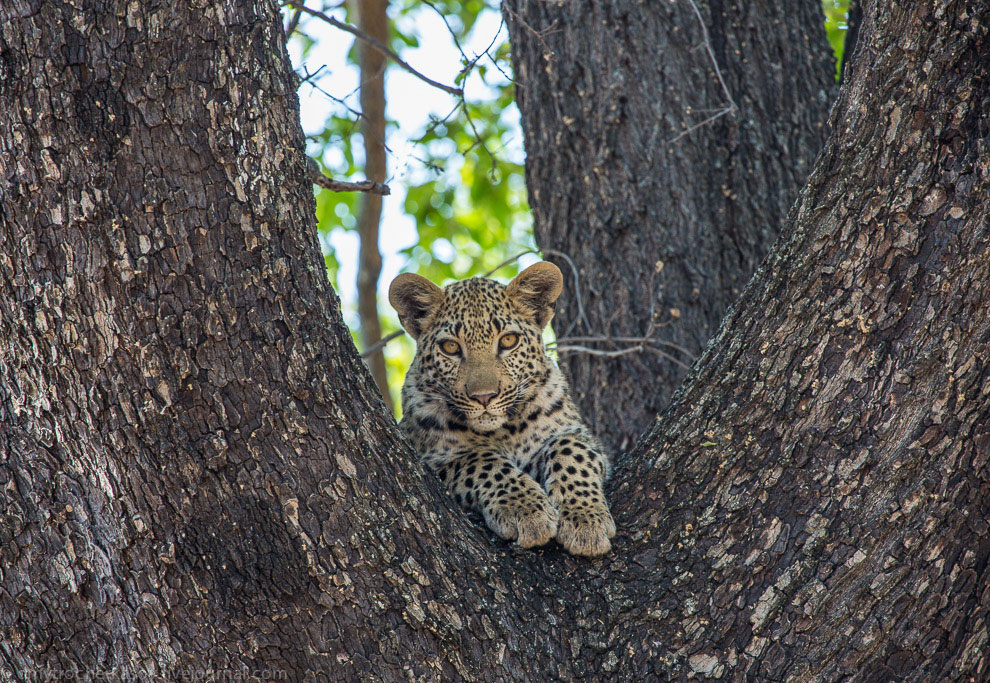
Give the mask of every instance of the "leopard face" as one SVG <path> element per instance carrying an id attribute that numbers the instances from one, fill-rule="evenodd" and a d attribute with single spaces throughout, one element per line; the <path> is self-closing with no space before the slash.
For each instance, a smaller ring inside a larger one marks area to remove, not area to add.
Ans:
<path id="1" fill-rule="evenodd" d="M 500 427 L 529 401 L 540 380 L 545 377 L 548 370 L 541 329 L 529 318 L 523 315 L 506 294 L 504 287 L 493 281 L 476 278 L 447 286 L 434 323 L 418 339 L 421 372 L 430 379 L 425 390 L 436 392 L 436 397 L 444 401 L 448 410 L 478 431 L 490 431 Z"/>
<path id="2" fill-rule="evenodd" d="M 419 378 L 415 385 L 417 403 L 434 413 L 435 418 L 462 424 L 479 433 L 493 432 L 519 413 L 545 381 L 550 371 L 550 362 L 544 351 L 542 331 L 552 315 L 552 305 L 560 290 L 560 272 L 550 264 L 538 264 L 526 271 L 528 275 L 505 286 L 492 280 L 477 278 L 454 283 L 442 289 L 415 274 L 400 276 L 390 288 L 390 298 L 404 326 L 417 339 L 417 354 L 409 373 Z"/>

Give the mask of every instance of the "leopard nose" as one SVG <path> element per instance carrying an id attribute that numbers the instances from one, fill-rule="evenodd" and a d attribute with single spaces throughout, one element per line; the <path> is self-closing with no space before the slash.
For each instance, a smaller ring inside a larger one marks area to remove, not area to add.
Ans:
<path id="1" fill-rule="evenodd" d="M 483 393 L 473 393 L 469 394 L 470 398 L 480 403 L 484 406 L 487 406 L 490 401 L 497 395 L 497 392 L 487 392 Z"/>

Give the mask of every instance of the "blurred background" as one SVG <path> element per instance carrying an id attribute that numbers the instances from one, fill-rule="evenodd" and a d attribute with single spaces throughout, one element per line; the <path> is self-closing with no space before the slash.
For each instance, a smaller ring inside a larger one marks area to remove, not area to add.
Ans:
<path id="1" fill-rule="evenodd" d="M 359 351 L 377 347 L 379 341 L 401 330 L 387 299 L 388 284 L 399 272 L 415 272 L 437 283 L 490 273 L 504 282 L 540 258 L 536 250 L 525 187 L 523 137 L 514 100 L 510 48 L 499 4 L 491 0 L 351 0 L 347 2 L 312 0 L 282 5 L 292 64 L 298 76 L 302 123 L 308 142 L 308 155 L 335 181 L 381 181 L 391 189 L 387 197 L 365 192 L 341 192 L 315 187 L 320 241 L 330 281 L 340 296 L 345 319 Z M 399 417 L 399 391 L 415 347 L 410 337 L 400 334 L 366 359 L 387 403 Z M 823 0 L 823 22 L 836 58 L 836 79 L 840 74 L 851 0 Z M 371 44 L 376 41 L 422 76 L 416 76 Z"/>

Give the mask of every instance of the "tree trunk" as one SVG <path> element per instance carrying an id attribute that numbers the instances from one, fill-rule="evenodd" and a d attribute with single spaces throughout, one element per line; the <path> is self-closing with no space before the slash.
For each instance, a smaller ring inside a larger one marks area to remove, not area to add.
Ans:
<path id="1" fill-rule="evenodd" d="M 760 680 L 979 681 L 990 676 L 990 536 L 990 233 L 990 36 L 990 5 L 959 0 L 933 8 L 923 3 L 876 2 L 866 7 L 854 61 L 831 118 L 832 135 L 786 226 L 785 237 L 761 266 L 675 399 L 672 409 L 647 435 L 614 489 L 620 518 L 642 520 L 629 554 L 658 552 L 653 582 L 667 589 L 659 600 L 624 616 L 624 627 L 651 635 L 678 658 L 672 671 L 702 670 L 728 677 L 753 676 Z"/>
<path id="2" fill-rule="evenodd" d="M 365 42 L 357 40 L 360 68 L 361 129 L 365 156 L 365 175 L 369 181 L 384 182 L 387 175 L 384 76 L 387 60 L 384 54 Z M 382 195 L 366 192 L 362 194 L 357 228 L 360 240 L 360 250 L 357 279 L 358 309 L 363 346 L 366 350 L 378 343 L 382 337 L 378 306 L 379 295 L 378 286 L 382 264 L 379 248 L 379 229 L 382 211 Z M 358 28 L 384 45 L 389 43 L 388 0 L 357 0 Z M 392 398 L 389 390 L 384 355 L 381 349 L 367 356 L 369 368 L 389 411 L 393 412 Z"/>
<path id="3" fill-rule="evenodd" d="M 990 128 L 990 10 L 980 0 L 868 6 L 855 62 L 833 116 L 833 133 L 778 247 L 754 278 L 667 412 L 620 468 L 610 491 L 620 531 L 612 554 L 598 561 L 508 547 L 455 509 L 400 440 L 353 348 L 319 258 L 296 103 L 275 4 L 264 0 L 230 9 L 128 6 L 123 0 L 84 10 L 56 3 L 0 8 L 0 190 L 0 511 L 0 678 L 18 680 L 73 671 L 144 678 L 237 674 L 291 680 L 659 680 L 706 676 L 731 680 L 985 680 L 988 669 L 990 455 Z"/>
<path id="4" fill-rule="evenodd" d="M 692 360 L 701 353 L 725 313 L 773 243 L 823 143 L 825 118 L 833 99 L 835 69 L 824 31 L 820 0 L 725 3 L 721 0 L 642 3 L 636 0 L 553 3 L 540 0 L 507 0 L 504 5 L 510 32 L 527 155 L 526 171 L 538 245 L 570 256 L 580 275 L 565 292 L 554 324 L 557 333 L 600 352 L 635 351 L 635 343 L 589 342 L 588 337 L 634 338 L 649 334 L 670 344 L 615 357 L 563 352 L 560 357 L 582 410 L 598 425 L 598 434 L 617 451 L 624 451 L 669 402 Z M 648 389 L 628 391 L 628 377 L 651 377 Z M 574 275 L 566 262 L 549 253 L 569 278 Z"/>

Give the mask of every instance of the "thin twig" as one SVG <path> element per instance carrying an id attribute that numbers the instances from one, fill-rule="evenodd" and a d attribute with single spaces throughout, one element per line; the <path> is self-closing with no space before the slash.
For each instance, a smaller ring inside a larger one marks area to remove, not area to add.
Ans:
<path id="1" fill-rule="evenodd" d="M 643 350 L 652 352 L 680 367 L 685 370 L 690 370 L 690 366 L 682 362 L 676 358 L 659 349 L 657 349 L 647 345 L 643 347 Z"/>
<path id="2" fill-rule="evenodd" d="M 580 276 L 576 265 L 569 255 L 560 251 L 552 250 L 544 250 L 544 255 L 558 257 L 566 261 L 571 269 L 574 279 L 574 293 L 578 310 L 578 315 L 574 319 L 563 336 L 569 335 L 581 320 L 587 325 L 588 323 L 582 301 Z"/>
<path id="3" fill-rule="evenodd" d="M 463 89 L 447 85 L 434 80 L 417 70 L 406 62 L 387 46 L 355 27 L 340 21 L 322 12 L 308 8 L 298 2 L 288 2 L 289 6 L 320 19 L 341 30 L 350 33 L 373 47 L 390 58 L 401 67 L 416 77 L 432 86 L 458 97 L 463 97 Z"/>
<path id="4" fill-rule="evenodd" d="M 308 68 L 304 67 L 306 70 L 306 75 L 300 78 L 300 84 L 307 83 L 312 79 L 316 77 L 327 65 L 322 65 L 315 71 L 309 73 Z"/>
<path id="5" fill-rule="evenodd" d="M 466 101 L 462 98 L 462 104 L 465 118 L 476 138 L 476 142 L 473 146 L 480 145 L 490 159 L 491 164 L 491 168 L 489 172 L 490 177 L 494 179 L 497 168 L 497 162 L 494 156 L 485 143 L 478 131 L 471 116 Z"/>
<path id="6" fill-rule="evenodd" d="M 736 111 L 737 107 L 722 74 L 713 50 L 705 22 L 694 0 L 686 0 L 691 6 L 698 21 L 702 33 L 703 45 L 712 63 L 715 73 L 728 104 L 722 109 L 700 122 L 689 127 L 670 140 L 668 144 L 674 143 L 698 129 L 710 123 L 723 116 Z"/>
<path id="7" fill-rule="evenodd" d="M 676 136 L 668 140 L 668 144 L 673 144 L 696 130 L 714 121 L 723 116 L 735 111 L 735 105 L 724 109 L 709 117 L 691 126 L 680 133 Z"/>
<path id="8" fill-rule="evenodd" d="M 723 76 L 713 50 L 708 32 L 705 23 L 698 7 L 694 0 L 687 0 L 691 6 L 699 22 L 704 42 L 704 46 L 710 58 L 717 77 L 723 91 L 725 97 L 731 108 L 735 109 L 736 105 Z"/>
<path id="9" fill-rule="evenodd" d="M 311 182 L 326 189 L 337 192 L 350 192 L 357 191 L 386 196 L 390 194 L 390 188 L 385 184 L 369 180 L 356 182 L 340 181 L 325 176 L 320 170 L 315 161 L 308 159 L 307 168 Z"/>
<path id="10" fill-rule="evenodd" d="M 400 330 L 393 332 L 377 342 L 360 354 L 360 358 L 365 358 L 375 353 L 384 347 L 389 342 L 405 334 L 404 330 Z"/>
<path id="11" fill-rule="evenodd" d="M 601 350 L 579 345 L 567 345 L 563 346 L 550 346 L 559 353 L 578 352 L 596 356 L 609 357 L 617 357 L 641 352 L 645 350 L 644 348 L 637 346 L 624 349 L 614 350 Z"/>
<path id="12" fill-rule="evenodd" d="M 551 349 L 556 350 L 558 354 L 563 353 L 574 352 L 585 353 L 590 355 L 606 357 L 618 357 L 646 351 L 653 352 L 671 362 L 686 370 L 690 370 L 690 367 L 676 358 L 658 349 L 651 347 L 648 342 L 644 342 L 624 349 L 608 350 L 596 349 L 581 345 L 560 345 L 550 346 Z"/>
<path id="13" fill-rule="evenodd" d="M 300 80 L 304 83 L 329 99 L 341 105 L 357 118 L 351 123 L 351 127 L 347 134 L 350 135 L 358 122 L 367 118 L 362 111 L 356 110 L 347 103 L 347 99 L 360 91 L 360 89 L 364 83 L 360 84 L 343 98 L 336 97 L 322 88 L 311 80 L 327 66 L 322 64 L 317 70 L 311 73 L 306 68 L 306 76 Z M 385 140 L 379 137 L 378 140 L 385 148 L 390 153 L 394 153 Z M 378 74 L 384 73 L 384 64 L 381 70 Z M 312 136 L 311 139 L 318 139 Z M 368 79 L 368 82 L 373 79 Z"/>
<path id="14" fill-rule="evenodd" d="M 507 73 L 499 63 L 497 57 L 492 55 L 487 49 L 485 54 L 486 54 L 495 67 L 509 83 L 513 84 L 514 87 L 525 88 L 525 84 L 517 80 L 514 76 Z"/>
<path id="15" fill-rule="evenodd" d="M 701 28 L 701 35 L 705 42 L 705 50 L 712 61 L 712 66 L 715 70 L 715 76 L 718 77 L 718 81 L 722 88 L 722 92 L 732 108 L 735 109 L 737 103 L 732 98 L 732 93 L 729 92 L 729 86 L 725 85 L 725 80 L 722 76 L 722 71 L 718 66 L 718 61 L 715 57 L 715 52 L 712 48 L 712 42 L 708 35 L 708 28 L 705 24 L 705 20 L 701 16 L 701 12 L 693 0 L 687 0 L 694 12 L 694 16 L 698 17 L 698 24 Z"/>
<path id="16" fill-rule="evenodd" d="M 320 72 L 326 66 L 324 65 L 311 74 L 307 71 L 307 76 L 300 81 L 307 85 L 320 93 L 329 99 L 341 105 L 358 119 L 364 118 L 364 114 L 350 105 L 343 99 L 333 95 L 310 80 L 314 76 Z"/>
<path id="17" fill-rule="evenodd" d="M 457 77 L 466 84 L 468 76 L 478 62 L 494 44 L 502 28 L 502 23 L 484 52 L 476 54 L 473 58 L 469 58 L 464 50 L 456 33 L 443 12 L 431 0 L 423 0 L 424 4 L 434 10 L 440 17 L 448 31 L 456 48 L 461 55 L 463 66 Z M 464 88 L 462 87 L 459 94 L 460 106 L 464 112 L 465 118 L 475 137 L 475 143 L 464 152 L 465 154 L 476 146 L 480 146 L 490 159 L 492 167 L 490 173 L 493 177 L 498 163 L 478 131 L 470 114 Z"/>
<path id="18" fill-rule="evenodd" d="M 555 53 L 550 48 L 545 39 L 545 36 L 558 32 L 553 30 L 557 23 L 555 19 L 547 28 L 542 31 L 538 31 L 527 22 L 517 13 L 510 8 L 507 4 L 503 3 L 502 6 L 503 10 L 509 14 L 519 22 L 523 27 L 527 29 L 536 36 L 544 47 L 544 57 L 548 59 L 555 57 Z"/>
<path id="19" fill-rule="evenodd" d="M 657 261 L 651 274 L 649 286 L 649 296 L 650 307 L 647 330 L 643 335 L 643 339 L 651 339 L 657 326 L 656 317 L 656 303 L 658 298 L 656 294 L 655 287 L 656 281 L 663 268 L 663 261 Z"/>
<path id="20" fill-rule="evenodd" d="M 359 94 L 363 87 L 371 83 L 384 75 L 387 64 L 387 60 L 384 60 L 380 67 L 374 74 L 357 84 L 355 88 L 342 98 L 346 101 L 349 98 L 356 94 Z"/>
<path id="21" fill-rule="evenodd" d="M 671 348 L 680 352 L 692 360 L 696 357 L 687 349 L 673 342 L 657 339 L 641 337 L 562 337 L 556 341 L 561 344 L 582 343 L 607 342 L 636 344 L 645 343 L 655 344 Z"/>
<path id="22" fill-rule="evenodd" d="M 489 44 L 481 53 L 477 53 L 470 64 L 472 68 L 483 56 L 487 56 L 491 59 L 489 52 L 494 46 L 505 24 L 504 17 L 502 17 L 498 28 L 492 38 Z M 481 81 L 485 82 L 483 76 Z M 502 71 L 500 67 L 498 71 Z M 498 68 L 497 63 L 495 68 Z M 503 70 L 503 75 L 505 75 Z"/>
<path id="23" fill-rule="evenodd" d="M 461 107 L 461 103 L 459 100 L 448 114 L 442 118 L 433 117 L 431 123 L 419 138 L 415 139 L 414 142 L 422 144 L 427 136 L 431 134 L 440 126 L 445 124 Z"/>
<path id="24" fill-rule="evenodd" d="M 580 336 L 570 337 L 565 334 L 558 338 L 552 346 L 560 353 L 577 352 L 606 357 L 618 357 L 644 351 L 652 352 L 683 368 L 688 369 L 686 364 L 655 346 L 665 346 L 677 350 L 694 361 L 694 354 L 676 343 L 656 339 L 652 337 L 657 328 L 666 325 L 657 323 L 656 312 L 656 304 L 657 298 L 655 289 L 656 281 L 663 268 L 663 263 L 658 261 L 651 274 L 648 297 L 650 302 L 649 319 L 645 333 L 641 337 L 619 336 Z M 628 344 L 628 348 L 616 349 L 596 349 L 583 345 L 588 343 Z M 611 320 L 605 326 L 606 330 L 611 327 Z M 617 309 L 611 318 L 618 314 Z"/>
<path id="25" fill-rule="evenodd" d="M 503 267 L 515 261 L 522 256 L 529 254 L 537 254 L 535 250 L 530 249 L 519 253 L 507 259 L 492 269 L 482 275 L 482 277 L 488 277 L 499 270 Z"/>
<path id="26" fill-rule="evenodd" d="M 294 13 L 285 29 L 285 36 L 287 40 L 294 32 L 298 26 L 300 19 L 301 19 L 302 11 L 298 9 L 296 9 L 295 13 Z"/>
<path id="27" fill-rule="evenodd" d="M 446 16 L 434 3 L 429 0 L 422 0 L 422 2 L 432 9 L 441 19 L 445 25 L 454 43 L 456 48 L 464 59 L 465 65 L 469 62 L 457 36 L 456 33 L 451 26 Z"/>

